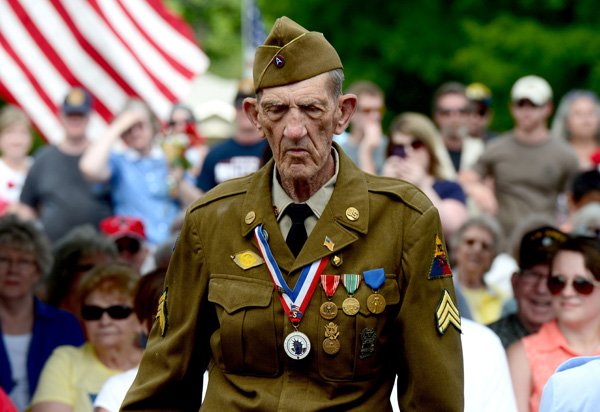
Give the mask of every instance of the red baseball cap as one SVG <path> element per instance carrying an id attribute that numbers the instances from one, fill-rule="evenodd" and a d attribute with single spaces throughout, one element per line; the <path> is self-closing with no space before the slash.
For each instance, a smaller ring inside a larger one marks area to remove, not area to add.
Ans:
<path id="1" fill-rule="evenodd" d="M 105 234 L 114 239 L 117 239 L 127 237 L 134 238 L 140 240 L 144 240 L 146 239 L 143 221 L 138 218 L 127 216 L 111 216 L 100 221 L 100 230 Z"/>

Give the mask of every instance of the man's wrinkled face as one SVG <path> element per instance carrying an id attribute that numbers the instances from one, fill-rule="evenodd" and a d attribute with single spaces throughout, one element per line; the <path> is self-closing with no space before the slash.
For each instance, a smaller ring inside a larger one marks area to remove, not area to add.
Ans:
<path id="1" fill-rule="evenodd" d="M 330 79 L 326 73 L 306 80 L 288 85 L 264 89 L 257 103 L 258 107 L 256 121 L 260 133 L 268 139 L 282 180 L 311 180 L 327 173 L 326 165 L 330 158 L 333 133 L 340 133 L 343 129 L 339 130 L 341 113 L 339 99 L 334 99 L 330 91 Z"/>

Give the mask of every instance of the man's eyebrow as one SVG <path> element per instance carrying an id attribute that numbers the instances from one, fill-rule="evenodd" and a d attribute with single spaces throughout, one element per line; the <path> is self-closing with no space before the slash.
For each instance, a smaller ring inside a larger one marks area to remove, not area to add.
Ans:
<path id="1" fill-rule="evenodd" d="M 285 104 L 279 100 L 271 99 L 263 99 L 260 104 L 262 108 L 267 109 L 271 107 L 278 106 L 284 106 Z"/>

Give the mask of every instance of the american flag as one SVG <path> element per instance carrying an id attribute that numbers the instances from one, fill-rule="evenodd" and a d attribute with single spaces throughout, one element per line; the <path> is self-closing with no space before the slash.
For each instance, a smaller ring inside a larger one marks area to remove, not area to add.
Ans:
<path id="1" fill-rule="evenodd" d="M 166 118 L 174 101 L 183 99 L 190 89 L 192 79 L 207 70 L 208 58 L 198 46 L 191 29 L 178 17 L 165 7 L 161 0 L 0 0 L 0 98 L 24 108 L 46 140 L 57 143 L 62 137 L 62 128 L 58 119 L 57 109 L 71 86 L 84 86 L 94 97 L 94 111 L 91 118 L 91 133 L 99 133 L 122 107 L 129 96 L 136 96 L 147 102 L 161 119 Z"/>
<path id="2" fill-rule="evenodd" d="M 252 69 L 254 60 L 254 56 L 256 48 L 263 43 L 266 37 L 266 33 L 259 7 L 254 0 L 242 0 L 242 9 L 241 13 L 242 31 L 243 66 L 243 78 L 252 78 Z"/>

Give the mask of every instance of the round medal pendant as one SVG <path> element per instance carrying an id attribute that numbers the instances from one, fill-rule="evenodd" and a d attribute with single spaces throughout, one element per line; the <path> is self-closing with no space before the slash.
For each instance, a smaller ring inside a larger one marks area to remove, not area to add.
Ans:
<path id="1" fill-rule="evenodd" d="M 298 331 L 294 331 L 287 335 L 284 342 L 284 349 L 286 353 L 289 357 L 293 359 L 298 360 L 305 358 L 310 352 L 311 346 L 310 342 L 307 336 L 303 333 Z"/>
<path id="2" fill-rule="evenodd" d="M 385 310 L 386 304 L 385 298 L 381 295 L 377 293 L 374 293 L 369 296 L 367 300 L 367 307 L 371 313 L 375 314 L 379 314 L 383 312 Z"/>
<path id="3" fill-rule="evenodd" d="M 340 350 L 340 345 L 341 347 L 339 340 L 330 338 L 326 338 L 323 342 L 323 348 L 326 354 L 330 355 L 334 355 L 337 354 Z"/>
<path id="4" fill-rule="evenodd" d="M 326 301 L 321 305 L 320 309 L 320 313 L 323 318 L 327 320 L 331 320 L 335 318 L 337 315 L 338 309 L 336 304 L 330 301 Z"/>
<path id="5" fill-rule="evenodd" d="M 351 296 L 350 296 L 343 301 L 342 308 L 343 312 L 347 315 L 352 316 L 356 315 L 359 311 L 360 307 L 360 305 L 359 301 L 355 298 Z"/>

